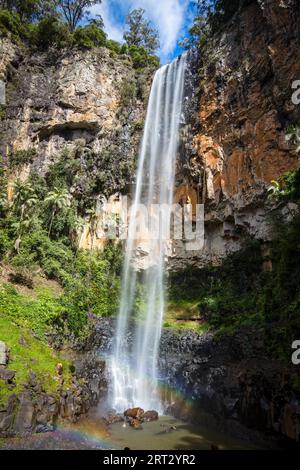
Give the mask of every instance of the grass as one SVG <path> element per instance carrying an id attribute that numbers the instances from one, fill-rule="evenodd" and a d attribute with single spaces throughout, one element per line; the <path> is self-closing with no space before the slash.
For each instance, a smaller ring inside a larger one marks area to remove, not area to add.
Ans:
<path id="1" fill-rule="evenodd" d="M 36 373 L 38 381 L 46 392 L 52 394 L 56 394 L 58 387 L 58 382 L 56 378 L 56 367 L 58 363 L 63 364 L 63 370 L 64 386 L 66 389 L 70 385 L 71 379 L 70 365 L 68 361 L 64 360 L 51 348 L 42 341 L 34 337 L 33 333 L 29 330 L 15 324 L 11 319 L 0 313 L 0 340 L 4 341 L 10 349 L 10 357 L 8 369 L 16 372 L 15 381 L 16 386 L 13 390 L 9 390 L 4 381 L 0 380 L 0 403 L 2 404 L 6 402 L 9 395 L 19 393 L 28 379 L 29 371 Z"/>
<path id="2" fill-rule="evenodd" d="M 173 331 L 190 330 L 197 332 L 198 334 L 202 334 L 209 330 L 208 323 L 200 322 L 199 305 L 199 301 L 182 299 L 181 300 L 171 301 L 168 302 L 166 311 L 164 324 L 164 328 L 172 329 Z"/>
<path id="3" fill-rule="evenodd" d="M 30 297 L 19 292 L 12 284 L 0 282 L 0 315 L 10 318 L 16 325 L 30 329 L 41 339 L 43 339 L 46 332 L 50 330 L 53 325 L 59 323 L 62 313 L 62 307 L 59 299 L 50 290 L 37 288 L 35 292 L 36 298 Z"/>

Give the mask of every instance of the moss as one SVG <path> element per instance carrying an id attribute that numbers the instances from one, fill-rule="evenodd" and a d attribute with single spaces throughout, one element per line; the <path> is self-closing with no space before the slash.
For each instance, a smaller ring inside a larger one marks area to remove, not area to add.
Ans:
<path id="1" fill-rule="evenodd" d="M 173 331 L 177 331 L 179 332 L 186 329 L 194 331 L 199 334 L 203 334 L 209 330 L 209 325 L 205 322 L 200 322 L 199 309 L 199 303 L 192 300 L 183 299 L 183 300 L 172 301 L 168 302 L 166 310 L 164 328 L 172 329 Z"/>
<path id="2" fill-rule="evenodd" d="M 15 380 L 15 387 L 11 391 L 0 379 L 0 403 L 5 403 L 9 395 L 19 393 L 28 379 L 28 375 L 31 370 L 36 374 L 39 382 L 47 394 L 56 394 L 58 389 L 58 383 L 55 378 L 56 370 L 56 366 L 59 362 L 63 364 L 63 369 L 64 387 L 67 388 L 71 385 L 71 375 L 69 362 L 63 359 L 52 349 L 45 343 L 34 337 L 30 330 L 15 324 L 13 320 L 0 313 L 0 339 L 6 343 L 10 349 L 9 370 L 16 371 Z"/>

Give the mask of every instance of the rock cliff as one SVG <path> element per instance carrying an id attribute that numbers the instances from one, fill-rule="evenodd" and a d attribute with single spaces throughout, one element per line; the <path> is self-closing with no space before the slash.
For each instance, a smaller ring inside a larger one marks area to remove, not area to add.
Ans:
<path id="1" fill-rule="evenodd" d="M 23 48 L 14 46 L 9 40 L 1 40 L 1 53 L 0 78 L 6 82 L 7 103 L 4 107 L 0 124 L 1 139 L 0 144 L 4 162 L 10 169 L 10 183 L 9 194 L 16 178 L 27 179 L 28 175 L 34 172 L 41 176 L 45 176 L 50 165 L 71 154 L 80 164 L 80 175 L 71 191 L 79 195 L 96 197 L 102 195 L 109 197 L 119 192 L 127 192 L 135 173 L 135 166 L 153 72 L 150 68 L 142 71 L 135 70 L 129 56 L 116 56 L 104 47 L 87 51 L 78 50 L 52 51 L 45 53 L 32 53 Z M 23 161 L 17 165 L 12 164 L 12 155 L 24 150 L 29 156 L 28 161 Z M 91 242 L 86 229 L 80 242 L 82 248 L 90 248 Z"/>
<path id="2" fill-rule="evenodd" d="M 267 215 L 271 208 L 266 191 L 272 180 L 276 180 L 285 172 L 295 168 L 298 162 L 297 155 L 285 141 L 285 136 L 288 126 L 299 122 L 300 108 L 292 103 L 292 83 L 300 77 L 300 55 L 299 1 L 262 0 L 252 1 L 214 36 L 200 50 L 199 64 L 193 65 L 194 71 L 189 83 L 195 89 L 189 97 L 189 113 L 187 125 L 183 128 L 183 140 L 185 144 L 181 152 L 182 156 L 178 169 L 177 184 L 177 200 L 183 200 L 189 196 L 192 201 L 205 204 L 205 247 L 201 253 L 186 250 L 183 244 L 177 244 L 172 265 L 177 269 L 188 263 L 200 266 L 207 263 L 217 263 L 229 253 L 239 249 L 244 235 L 249 235 L 264 242 L 269 240 L 271 234 Z"/>

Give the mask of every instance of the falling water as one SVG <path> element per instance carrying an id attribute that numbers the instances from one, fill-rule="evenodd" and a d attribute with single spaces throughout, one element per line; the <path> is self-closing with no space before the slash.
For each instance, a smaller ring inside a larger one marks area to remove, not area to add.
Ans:
<path id="1" fill-rule="evenodd" d="M 172 205 L 173 201 L 176 158 L 178 146 L 179 125 L 181 121 L 186 57 L 183 55 L 170 64 L 159 69 L 154 78 L 149 101 L 143 139 L 138 164 L 135 195 L 131 209 L 124 266 L 121 300 L 117 326 L 114 352 L 111 362 L 112 384 L 112 405 L 118 412 L 134 406 L 161 411 L 162 408 L 158 391 L 158 380 L 157 363 L 164 311 L 164 276 L 167 247 L 168 243 L 163 234 L 169 233 L 170 221 L 169 217 L 161 217 L 158 236 L 154 238 L 145 233 L 140 240 L 136 239 L 138 225 L 140 205 L 144 205 L 151 214 L 150 206 L 154 204 L 165 204 Z M 143 318 L 134 321 L 135 305 L 138 283 L 143 286 Z M 147 255 L 148 268 L 139 276 L 134 266 L 140 246 Z M 133 333 L 133 341 L 127 342 L 129 332 Z"/>

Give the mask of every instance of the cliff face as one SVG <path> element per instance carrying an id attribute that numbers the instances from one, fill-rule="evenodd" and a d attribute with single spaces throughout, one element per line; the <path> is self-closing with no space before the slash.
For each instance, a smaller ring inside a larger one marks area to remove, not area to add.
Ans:
<path id="1" fill-rule="evenodd" d="M 292 83 L 300 78 L 300 6 L 297 0 L 253 0 L 201 48 L 199 63 L 190 64 L 187 78 L 186 123 L 182 130 L 181 158 L 178 163 L 175 196 L 175 202 L 203 203 L 205 207 L 205 245 L 202 251 L 189 250 L 184 242 L 175 242 L 170 267 L 175 270 L 182 269 L 188 264 L 200 267 L 209 263 L 219 263 L 227 254 L 240 248 L 245 237 L 249 235 L 265 243 L 273 236 L 268 215 L 273 206 L 267 198 L 267 189 L 272 180 L 277 180 L 283 172 L 296 168 L 298 161 L 296 153 L 284 140 L 288 126 L 299 122 L 300 108 L 292 103 Z M 31 162 L 14 168 L 10 178 L 11 185 L 18 176 L 25 180 L 32 171 L 45 175 L 51 163 L 56 162 L 64 148 L 74 153 L 84 170 L 73 191 L 85 195 L 88 186 L 93 186 L 93 194 L 103 194 L 114 197 L 119 191 L 128 192 L 135 173 L 135 163 L 141 136 L 153 71 L 137 73 L 128 59 L 117 56 L 112 57 L 107 49 L 68 52 L 29 54 L 12 45 L 7 39 L 1 42 L 0 77 L 7 81 L 7 106 L 0 122 L 1 152 L 8 163 L 10 154 L 19 150 L 36 149 L 36 155 Z M 91 242 L 87 224 L 81 238 L 80 247 L 102 246 L 103 240 Z"/>
<path id="2" fill-rule="evenodd" d="M 120 56 L 113 56 L 110 51 L 104 48 L 87 51 L 66 51 L 31 54 L 14 46 L 7 40 L 1 43 L 2 55 L 0 69 L 1 78 L 6 81 L 7 99 L 5 114 L 0 122 L 1 142 L 1 153 L 4 157 L 4 161 L 9 167 L 11 155 L 19 151 L 34 149 L 35 155 L 30 161 L 10 168 L 10 179 L 11 187 L 17 176 L 25 180 L 32 171 L 44 176 L 51 164 L 58 161 L 64 151 L 71 153 L 81 166 L 81 173 L 72 191 L 86 196 L 90 188 L 94 198 L 101 194 L 110 197 L 121 191 L 126 192 L 135 172 L 135 161 L 137 156 L 146 109 L 146 105 L 154 70 L 135 71 L 128 57 Z M 81 247 L 88 248 L 92 241 L 87 239 L 89 231 L 87 227 L 81 239 Z M 101 244 L 101 240 L 95 242 Z"/>
<path id="3" fill-rule="evenodd" d="M 94 150 L 100 151 L 113 145 L 121 147 L 127 158 L 135 156 L 140 136 L 140 130 L 144 117 L 145 107 L 151 75 L 141 75 L 138 79 L 130 62 L 119 57 L 111 57 L 109 51 L 103 48 L 90 51 L 59 52 L 59 57 L 49 54 L 41 54 L 27 55 L 10 49 L 14 47 L 9 43 L 2 43 L 3 55 L 1 72 L 7 83 L 8 102 L 6 108 L 6 116 L 1 125 L 1 129 L 4 134 L 1 144 L 5 152 L 36 147 L 38 157 L 33 167 L 44 172 L 55 155 L 66 145 L 73 144 L 80 140 Z"/>
<path id="4" fill-rule="evenodd" d="M 285 135 L 289 125 L 299 123 L 300 107 L 292 104 L 292 83 L 300 78 L 300 51 L 299 2 L 295 0 L 255 0 L 235 16 L 229 24 L 224 25 L 223 31 L 208 41 L 200 51 L 200 67 L 196 74 L 194 94 L 189 100 L 195 112 L 190 117 L 191 121 L 185 130 L 185 155 L 178 169 L 178 192 L 189 195 L 190 199 L 205 204 L 205 246 L 203 252 L 186 251 L 182 244 L 177 245 L 174 255 L 174 269 L 181 267 L 187 262 L 200 266 L 209 262 L 218 263 L 226 254 L 239 248 L 244 235 L 248 234 L 262 241 L 268 241 L 271 235 L 267 215 L 270 208 L 266 190 L 272 180 L 277 180 L 283 173 L 296 167 L 298 162 L 297 155 L 285 141 Z"/>

